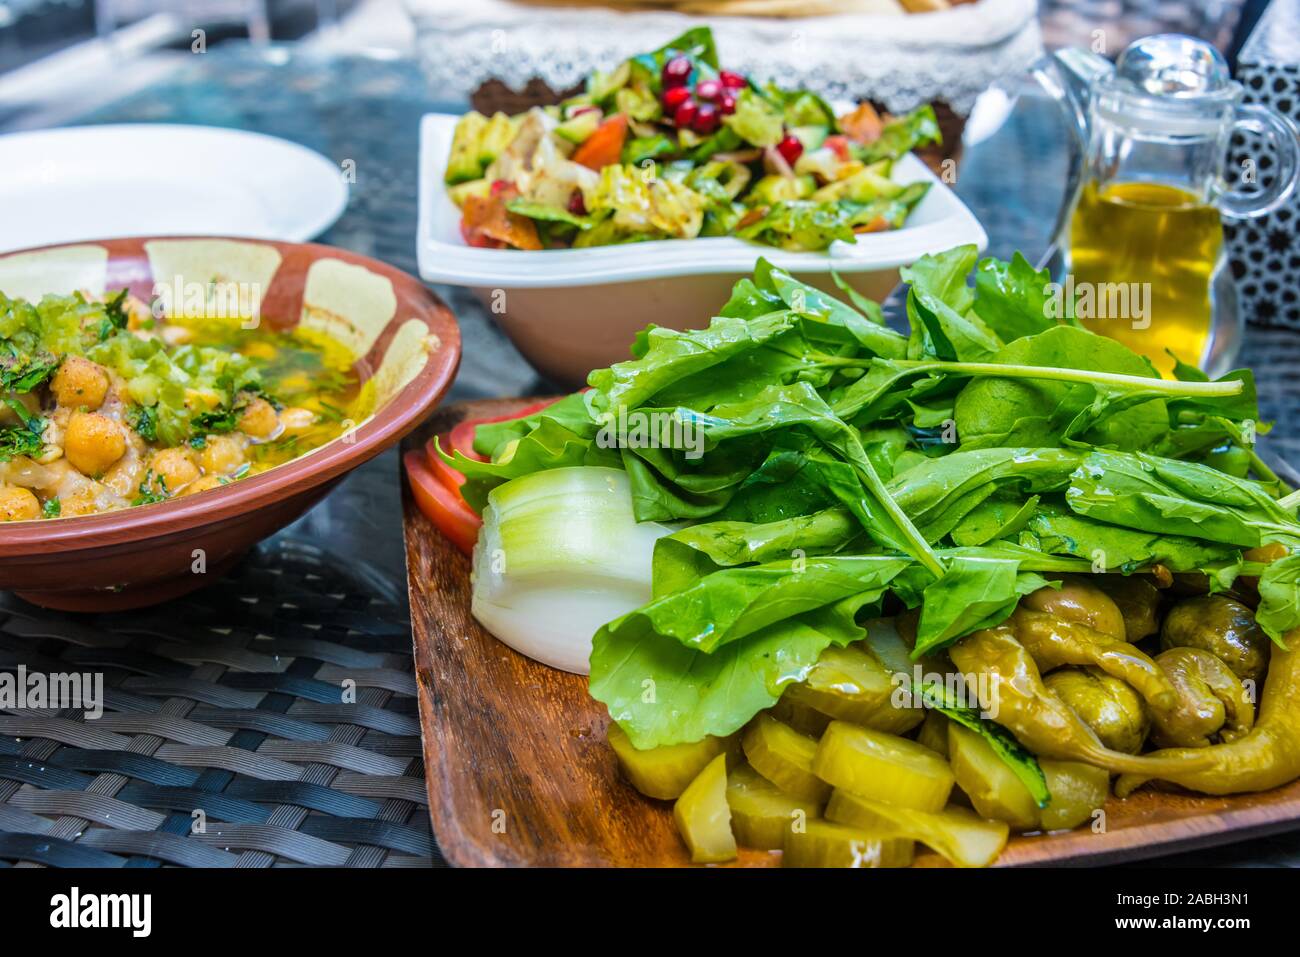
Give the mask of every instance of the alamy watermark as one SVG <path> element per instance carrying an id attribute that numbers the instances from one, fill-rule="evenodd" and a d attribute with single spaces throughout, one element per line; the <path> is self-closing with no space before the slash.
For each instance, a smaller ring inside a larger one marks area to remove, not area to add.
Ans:
<path id="1" fill-rule="evenodd" d="M 593 413 L 600 426 L 596 439 L 598 447 L 608 449 L 674 449 L 682 451 L 687 460 L 696 460 L 703 456 L 705 449 L 705 431 L 701 423 L 692 418 L 682 416 L 678 411 L 658 410 L 630 410 L 621 404 L 616 410 Z"/>
<path id="2" fill-rule="evenodd" d="M 891 696 L 891 704 L 895 709 L 924 708 L 941 701 L 946 707 L 955 707 L 978 711 L 981 718 L 996 721 L 999 709 L 998 683 L 985 673 L 963 674 L 959 672 L 938 673 L 925 671 L 920 663 L 913 665 L 913 673 L 897 672 L 891 675 L 891 683 L 894 687 Z"/>
<path id="3" fill-rule="evenodd" d="M 82 709 L 86 719 L 97 719 L 103 715 L 104 673 L 57 673 L 29 672 L 25 665 L 18 665 L 14 671 L 0 671 L 0 710 L 43 709 Z"/>
<path id="4" fill-rule="evenodd" d="M 1047 297 L 1045 312 L 1047 317 L 1055 320 L 1074 319 L 1089 321 L 1126 321 L 1135 330 L 1146 330 L 1151 324 L 1152 283 L 1146 282 L 1077 282 L 1072 274 L 1067 274 L 1064 283 L 1048 282 L 1043 290 Z"/>

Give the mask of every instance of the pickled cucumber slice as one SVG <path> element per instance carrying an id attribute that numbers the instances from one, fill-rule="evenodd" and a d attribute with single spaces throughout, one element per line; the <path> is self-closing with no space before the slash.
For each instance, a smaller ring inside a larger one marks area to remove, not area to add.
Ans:
<path id="1" fill-rule="evenodd" d="M 745 846 L 767 850 L 781 849 L 788 833 L 795 827 L 802 827 L 810 820 L 820 817 L 821 805 L 796 798 L 778 788 L 748 765 L 740 765 L 729 773 L 727 787 L 727 800 L 730 807 L 732 829 L 739 843 Z"/>
<path id="2" fill-rule="evenodd" d="M 949 757 L 948 730 L 949 721 L 946 716 L 939 711 L 929 710 L 916 738 L 917 742 L 929 748 L 944 757 Z"/>
<path id="3" fill-rule="evenodd" d="M 674 805 L 674 819 L 695 863 L 709 863 L 727 861 L 736 858 L 737 846 L 730 825 L 730 812 L 727 796 L 726 755 L 718 753 L 685 789 Z"/>
<path id="4" fill-rule="evenodd" d="M 611 721 L 607 733 L 608 740 L 627 779 L 641 793 L 649 797 L 666 800 L 676 799 L 714 757 L 728 750 L 730 740 L 709 736 L 697 742 L 665 746 L 646 750 L 638 750 L 618 725 Z"/>
<path id="5" fill-rule="evenodd" d="M 803 683 L 791 687 L 784 697 L 835 718 L 895 733 L 900 733 L 912 729 L 924 719 L 924 713 L 921 709 L 896 707 L 894 700 L 898 685 L 891 671 L 862 643 L 841 648 L 832 646 L 823 652 Z"/>
<path id="6" fill-rule="evenodd" d="M 818 748 L 817 740 L 801 734 L 766 714 L 760 714 L 750 725 L 743 739 L 743 750 L 751 766 L 774 785 L 796 798 L 820 805 L 826 801 L 831 788 L 813 773 L 811 765 Z"/>
<path id="7" fill-rule="evenodd" d="M 1082 763 L 1047 760 L 1040 761 L 1051 797 L 1048 807 L 1040 812 L 1040 826 L 1045 830 L 1071 829 L 1091 819 L 1095 810 L 1102 807 L 1109 795 L 1110 777 L 1106 770 Z"/>
<path id="8" fill-rule="evenodd" d="M 887 838 L 904 838 L 919 841 L 943 856 L 954 865 L 964 867 L 984 867 L 992 864 L 1005 846 L 1010 829 L 1005 822 L 986 821 L 961 808 L 951 808 L 938 812 L 918 811 L 866 799 L 836 788 L 825 812 L 829 820 Z"/>
<path id="9" fill-rule="evenodd" d="M 446 183 L 450 185 L 481 178 L 483 174 L 483 166 L 479 158 L 479 145 L 488 122 L 486 117 L 474 110 L 463 115 L 457 122 L 454 130 L 453 141 L 444 178 Z"/>
<path id="10" fill-rule="evenodd" d="M 948 723 L 949 762 L 957 784 L 968 797 L 976 812 L 986 818 L 1004 821 L 1017 830 L 1031 830 L 1040 826 L 1040 811 L 1031 793 L 1010 768 L 980 735 L 953 722 Z"/>
<path id="11" fill-rule="evenodd" d="M 788 692 L 768 711 L 773 717 L 802 734 L 815 738 L 819 738 L 831 720 L 830 716 L 793 698 Z"/>
<path id="12" fill-rule="evenodd" d="M 860 868 L 905 867 L 912 863 L 914 843 L 910 840 L 881 835 L 877 832 L 850 827 L 821 820 L 809 820 L 802 831 L 791 831 L 786 838 L 782 863 L 786 867 L 823 868 Z"/>
<path id="13" fill-rule="evenodd" d="M 941 756 L 916 742 L 887 733 L 835 720 L 822 736 L 810 769 L 825 782 L 870 799 L 924 811 L 937 811 L 946 803 L 954 781 L 953 773 Z"/>

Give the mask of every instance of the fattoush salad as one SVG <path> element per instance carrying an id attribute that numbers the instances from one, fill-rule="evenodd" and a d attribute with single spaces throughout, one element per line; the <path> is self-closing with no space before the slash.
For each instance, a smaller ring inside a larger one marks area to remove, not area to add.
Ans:
<path id="1" fill-rule="evenodd" d="M 553 107 L 535 108 L 519 115 L 467 113 L 457 123 L 444 178 L 451 197 L 462 212 L 462 236 L 472 246 L 529 250 L 600 246 L 649 240 L 733 236 L 789 250 L 823 250 L 836 240 L 854 243 L 856 234 L 899 228 L 928 190 L 928 182 L 899 183 L 890 178 L 895 162 L 915 147 L 940 141 L 938 123 L 929 105 L 897 118 L 882 118 L 869 103 L 839 117 L 816 93 L 757 82 L 720 66 L 710 29 L 697 27 L 654 51 L 628 59 L 609 72 L 589 76 L 585 91 Z"/>
<path id="2" fill-rule="evenodd" d="M 473 555 L 473 614 L 496 637 L 543 662 L 589 674 L 590 694 L 609 711 L 609 740 L 627 780 L 648 799 L 672 803 L 683 840 L 694 862 L 728 862 L 744 847 L 781 851 L 792 866 L 907 866 L 919 843 L 962 867 L 993 864 L 1011 834 L 1089 826 L 1104 803 L 1148 787 L 1219 795 L 1273 789 L 1300 776 L 1300 499 L 1256 452 L 1255 436 L 1265 433 L 1248 369 L 1213 380 L 1179 361 L 1172 379 L 1120 343 L 1049 316 L 1046 275 L 1021 258 L 979 261 L 971 245 L 924 258 L 905 270 L 907 332 L 888 327 L 878 306 L 845 287 L 833 297 L 762 260 L 703 329 L 648 328 L 635 339 L 630 360 L 591 372 L 586 390 L 504 421 L 469 423 L 408 457 L 414 488 L 437 525 Z"/>

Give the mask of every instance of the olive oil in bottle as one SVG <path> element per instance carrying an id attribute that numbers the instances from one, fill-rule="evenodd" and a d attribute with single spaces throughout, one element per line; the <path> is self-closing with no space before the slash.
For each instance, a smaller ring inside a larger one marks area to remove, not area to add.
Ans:
<path id="1" fill-rule="evenodd" d="M 1116 339 L 1151 359 L 1165 375 L 1174 367 L 1168 349 L 1189 365 L 1198 365 L 1204 356 L 1212 325 L 1210 285 L 1223 240 L 1219 211 L 1177 187 L 1145 182 L 1113 183 L 1100 187 L 1091 181 L 1084 186 L 1071 222 L 1071 268 L 1075 314 L 1086 327 Z"/>

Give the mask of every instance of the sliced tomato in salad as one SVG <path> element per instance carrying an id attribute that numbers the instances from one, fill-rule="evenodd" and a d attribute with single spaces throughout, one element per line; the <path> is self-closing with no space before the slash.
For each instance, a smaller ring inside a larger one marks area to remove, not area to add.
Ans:
<path id="1" fill-rule="evenodd" d="M 517 189 L 508 183 L 504 188 L 493 188 L 487 196 L 469 196 L 462 207 L 462 233 L 470 245 L 480 246 L 489 245 L 482 240 L 489 240 L 518 249 L 539 251 L 542 247 L 535 222 L 527 217 L 512 212 L 506 207 L 509 200 L 519 195 Z"/>
<path id="2" fill-rule="evenodd" d="M 596 129 L 578 148 L 571 157 L 572 161 L 599 172 L 604 166 L 619 164 L 628 128 L 628 117 L 622 113 L 614 115 L 603 121 Z"/>

